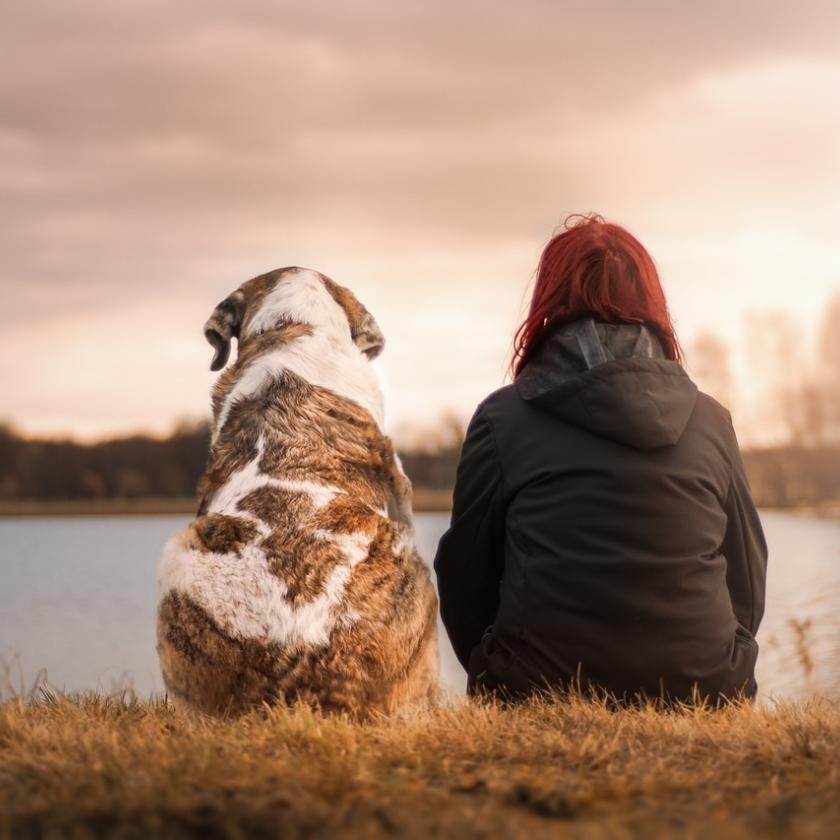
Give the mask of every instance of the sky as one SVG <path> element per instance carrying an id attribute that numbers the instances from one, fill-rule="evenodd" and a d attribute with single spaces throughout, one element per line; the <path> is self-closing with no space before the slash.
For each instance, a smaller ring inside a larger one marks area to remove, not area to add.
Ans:
<path id="1" fill-rule="evenodd" d="M 828 300 L 840 292 L 840 3 L 826 2 L 501 2 L 284 2 L 5 0 L 0 13 L 0 269 L 0 416 L 26 432 L 92 438 L 141 430 L 164 433 L 179 419 L 206 416 L 213 379 L 201 327 L 215 304 L 249 277 L 286 264 L 316 268 L 352 289 L 379 321 L 388 342 L 379 367 L 387 388 L 387 427 L 398 434 L 433 423 L 445 412 L 466 419 L 482 397 L 502 384 L 540 250 L 568 213 L 595 211 L 627 227 L 648 247 L 659 269 L 683 346 L 705 332 L 717 334 L 732 351 L 737 395 L 754 388 L 747 327 L 756 314 L 779 312 L 796 321 L 807 344 Z"/>

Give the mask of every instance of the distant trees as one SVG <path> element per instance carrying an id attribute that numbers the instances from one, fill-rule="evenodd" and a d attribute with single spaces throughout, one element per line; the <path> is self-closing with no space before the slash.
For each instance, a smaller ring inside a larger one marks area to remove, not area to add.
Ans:
<path id="1" fill-rule="evenodd" d="M 834 446 L 808 447 L 785 446 L 744 451 L 743 458 L 754 497 L 758 506 L 818 506 L 822 503 L 840 501 L 840 447 Z"/>
<path id="2" fill-rule="evenodd" d="M 447 413 L 434 428 L 416 432 L 410 445 L 400 447 L 400 456 L 406 473 L 416 486 L 434 490 L 450 490 L 454 484 L 455 476 L 465 431 L 463 424 L 456 416 Z"/>
<path id="3" fill-rule="evenodd" d="M 64 440 L 28 439 L 9 425 L 0 423 L 0 500 L 42 500 L 168 498 L 194 497 L 197 483 L 205 467 L 210 439 L 208 423 L 181 423 L 167 439 L 138 435 L 88 444 Z M 454 417 L 447 417 L 441 424 L 423 434 L 415 446 L 400 453 L 407 472 L 418 486 L 434 490 L 448 490 L 453 484 L 464 429 Z"/>
<path id="4" fill-rule="evenodd" d="M 687 350 L 687 361 L 692 377 L 701 389 L 729 408 L 732 404 L 733 397 L 730 352 L 729 346 L 713 333 L 705 331 L 697 335 Z"/>
<path id="5" fill-rule="evenodd" d="M 783 439 L 790 445 L 815 448 L 840 443 L 840 311 L 840 294 L 827 307 L 820 322 L 807 331 L 787 312 L 777 311 L 753 314 L 748 320 L 747 333 L 750 367 L 761 385 L 760 404 L 767 423 L 778 427 Z"/>
<path id="6" fill-rule="evenodd" d="M 829 304 L 824 313 L 821 326 L 818 347 L 820 361 L 823 368 L 824 417 L 829 429 L 829 436 L 834 443 L 840 443 L 840 293 Z"/>
<path id="7" fill-rule="evenodd" d="M 209 431 L 207 423 L 180 424 L 169 438 L 161 439 L 141 435 L 88 444 L 65 440 L 26 439 L 7 424 L 0 425 L 0 499 L 85 499 L 153 497 L 168 498 L 192 496 L 205 465 L 209 441 Z"/>

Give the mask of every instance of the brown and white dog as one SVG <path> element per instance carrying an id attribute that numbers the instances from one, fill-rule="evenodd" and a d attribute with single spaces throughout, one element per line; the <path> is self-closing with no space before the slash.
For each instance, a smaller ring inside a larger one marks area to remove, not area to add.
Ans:
<path id="1" fill-rule="evenodd" d="M 249 280 L 217 306 L 204 328 L 216 353 L 210 368 L 217 371 L 227 363 L 232 337 L 238 338 L 238 358 L 218 379 L 212 393 L 213 423 L 208 468 L 199 486 L 200 507 L 196 518 L 166 544 L 159 571 L 158 652 L 167 692 L 180 706 L 209 713 L 237 713 L 266 701 L 302 699 L 324 709 L 362 714 L 389 712 L 434 696 L 437 690 L 437 602 L 427 569 L 414 547 L 409 483 L 382 425 L 382 393 L 370 362 L 385 344 L 375 320 L 349 291 L 315 271 L 286 267 Z"/>

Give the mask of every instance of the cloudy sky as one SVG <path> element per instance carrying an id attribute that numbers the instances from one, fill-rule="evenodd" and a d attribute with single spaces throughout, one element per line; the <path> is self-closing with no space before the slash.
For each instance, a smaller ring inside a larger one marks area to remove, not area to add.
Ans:
<path id="1" fill-rule="evenodd" d="M 216 302 L 250 276 L 281 265 L 300 264 L 320 269 L 353 290 L 377 317 L 389 341 L 380 367 L 388 384 L 391 429 L 431 422 L 447 409 L 466 416 L 483 395 L 502 384 L 512 338 L 541 247 L 568 212 L 595 210 L 627 226 L 647 245 L 659 266 L 684 345 L 704 330 L 719 334 L 733 350 L 739 392 L 751 386 L 746 324 L 753 313 L 780 310 L 799 321 L 806 342 L 827 300 L 840 290 L 840 3 L 768 0 L 748 2 L 429 2 L 281 2 L 5 0 L 0 13 L 0 285 L 0 415 L 26 431 L 88 437 L 139 429 L 166 431 L 176 419 L 207 412 L 210 352 L 200 326 Z"/>

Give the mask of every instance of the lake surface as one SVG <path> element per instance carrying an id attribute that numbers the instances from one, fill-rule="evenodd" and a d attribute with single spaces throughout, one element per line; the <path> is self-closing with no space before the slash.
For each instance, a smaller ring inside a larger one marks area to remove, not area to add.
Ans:
<path id="1" fill-rule="evenodd" d="M 156 569 L 163 542 L 189 520 L 182 516 L 0 519 L 0 691 L 28 689 L 44 668 L 50 685 L 70 691 L 93 689 L 107 692 L 131 685 L 141 696 L 163 690 L 155 650 Z M 760 631 L 759 686 L 763 697 L 799 701 L 815 694 L 840 699 L 840 520 L 797 513 L 763 511 L 762 518 L 770 550 L 766 614 Z M 438 539 L 448 525 L 448 514 L 419 514 L 417 518 L 418 545 L 426 561 L 431 562 Z M 465 677 L 441 629 L 441 682 L 450 689 L 464 691 Z"/>

